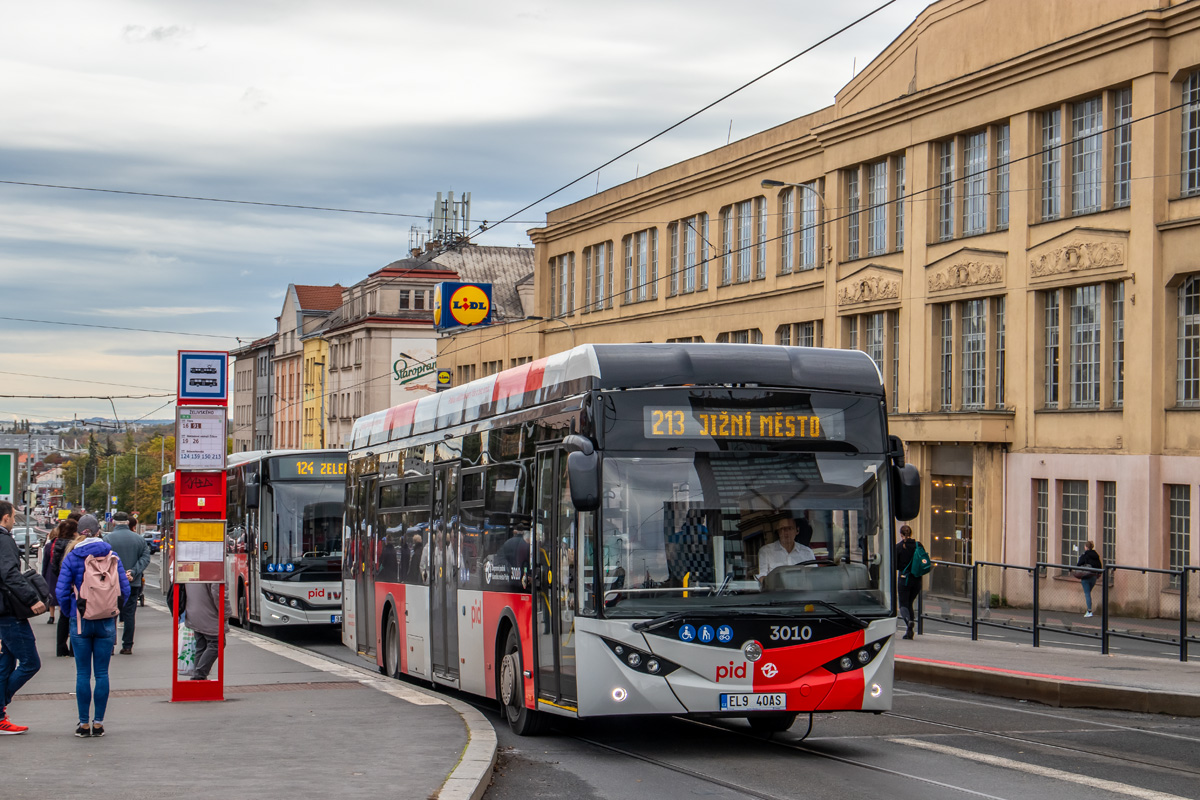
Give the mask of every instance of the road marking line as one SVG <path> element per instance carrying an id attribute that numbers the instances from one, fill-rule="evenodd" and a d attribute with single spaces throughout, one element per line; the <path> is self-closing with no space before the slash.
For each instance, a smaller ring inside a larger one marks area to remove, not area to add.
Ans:
<path id="1" fill-rule="evenodd" d="M 1181 796 L 1065 771 L 1013 760 L 920 740 L 904 738 L 895 738 L 890 741 L 982 763 L 993 766 L 1015 770 L 1039 776 L 1078 784 L 1118 794 L 1149 800 L 1187 800 Z"/>
<path id="2" fill-rule="evenodd" d="M 903 655 L 897 655 L 895 660 L 919 663 L 939 664 L 982 671 L 1056 680 L 1066 682 L 1096 682 L 1095 678 L 1082 678 L 1067 676 L 1029 672 L 958 662 L 932 659 Z"/>

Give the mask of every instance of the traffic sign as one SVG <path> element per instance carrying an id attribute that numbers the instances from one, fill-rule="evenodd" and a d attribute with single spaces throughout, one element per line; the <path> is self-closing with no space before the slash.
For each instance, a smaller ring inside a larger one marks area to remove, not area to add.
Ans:
<path id="1" fill-rule="evenodd" d="M 225 401 L 227 397 L 226 381 L 228 369 L 228 353 L 212 351 L 179 351 L 178 399 L 182 401 Z"/>
<path id="2" fill-rule="evenodd" d="M 436 391 L 443 391 L 452 387 L 452 374 L 450 370 L 447 369 L 437 370 L 436 387 Z"/>

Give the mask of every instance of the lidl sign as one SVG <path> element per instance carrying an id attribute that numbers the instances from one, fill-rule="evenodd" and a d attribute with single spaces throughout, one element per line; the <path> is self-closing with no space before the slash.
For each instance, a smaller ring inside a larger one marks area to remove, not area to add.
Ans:
<path id="1" fill-rule="evenodd" d="M 492 321 L 492 284 L 477 283 L 443 282 L 435 285 L 434 306 L 434 323 L 438 330 L 489 325 Z"/>

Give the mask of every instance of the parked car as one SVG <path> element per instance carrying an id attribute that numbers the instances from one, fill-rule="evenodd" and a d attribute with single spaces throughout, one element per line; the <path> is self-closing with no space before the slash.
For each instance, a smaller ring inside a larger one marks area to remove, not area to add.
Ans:
<path id="1" fill-rule="evenodd" d="M 146 531 L 142 534 L 151 554 L 155 554 L 158 553 L 161 547 L 161 532 L 154 530 L 150 531 Z"/>
<path id="2" fill-rule="evenodd" d="M 19 551 L 23 557 L 28 549 L 29 557 L 33 557 L 37 555 L 45 541 L 46 533 L 35 528 L 31 527 L 17 527 L 11 532 L 18 546 Z"/>

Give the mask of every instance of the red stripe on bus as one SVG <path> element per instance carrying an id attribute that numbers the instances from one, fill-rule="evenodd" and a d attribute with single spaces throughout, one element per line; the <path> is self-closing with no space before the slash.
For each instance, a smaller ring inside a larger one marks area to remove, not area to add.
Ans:
<path id="1" fill-rule="evenodd" d="M 543 388 L 545 369 L 549 358 L 543 358 L 529 363 L 529 370 L 524 389 L 525 392 L 531 392 Z"/>
<path id="2" fill-rule="evenodd" d="M 390 432 L 394 431 L 401 426 L 410 426 L 414 419 L 417 401 L 414 400 L 400 405 L 389 408 L 386 415 L 386 429 Z"/>
<path id="3" fill-rule="evenodd" d="M 1047 674 L 1005 669 L 981 665 L 897 655 L 895 659 L 906 661 L 937 664 L 984 671 L 1071 682 L 1096 682 L 1097 679 L 1072 677 L 1053 674 Z"/>
<path id="4" fill-rule="evenodd" d="M 497 375 L 493 391 L 493 402 L 500 399 L 523 394 L 525 390 L 526 381 L 531 364 L 527 363 L 511 369 L 502 371 Z"/>

